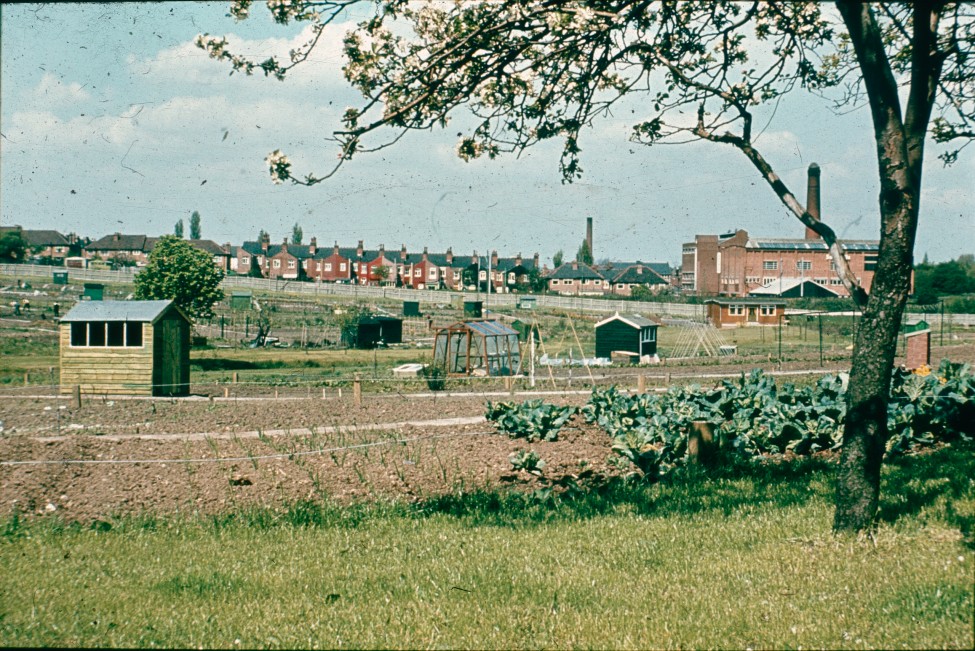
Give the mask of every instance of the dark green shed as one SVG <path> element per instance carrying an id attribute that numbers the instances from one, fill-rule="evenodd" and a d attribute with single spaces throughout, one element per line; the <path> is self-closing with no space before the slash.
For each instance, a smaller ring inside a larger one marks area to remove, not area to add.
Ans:
<path id="1" fill-rule="evenodd" d="M 656 355 L 657 350 L 657 324 L 650 320 L 638 315 L 622 315 L 618 314 L 603 320 L 595 325 L 596 335 L 596 357 L 610 359 L 614 351 L 636 353 L 639 357 Z"/>
<path id="2" fill-rule="evenodd" d="M 99 301 L 103 300 L 104 290 L 104 285 L 99 283 L 84 283 L 83 299 L 95 301 Z"/>

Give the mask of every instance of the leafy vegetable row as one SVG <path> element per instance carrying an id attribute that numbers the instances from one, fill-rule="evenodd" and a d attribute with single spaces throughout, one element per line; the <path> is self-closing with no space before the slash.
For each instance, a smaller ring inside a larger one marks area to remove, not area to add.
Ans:
<path id="1" fill-rule="evenodd" d="M 695 385 L 672 387 L 663 394 L 624 395 L 615 388 L 595 389 L 589 401 L 580 411 L 587 422 L 596 423 L 613 438 L 613 450 L 637 468 L 637 474 L 652 480 L 661 477 L 688 458 L 688 434 L 694 421 L 712 422 L 719 445 L 725 453 L 743 459 L 788 453 L 804 455 L 840 447 L 846 410 L 844 379 L 825 375 L 814 386 L 776 385 L 775 379 L 758 369 L 735 380 L 726 380 L 712 390 Z M 969 365 L 959 365 L 944 361 L 934 373 L 924 367 L 913 373 L 898 368 L 894 374 L 888 411 L 889 439 L 886 447 L 890 456 L 960 439 L 970 440 L 975 433 L 975 378 Z M 487 418 L 514 438 L 551 441 L 578 410 L 533 400 L 523 403 L 488 403 Z"/>

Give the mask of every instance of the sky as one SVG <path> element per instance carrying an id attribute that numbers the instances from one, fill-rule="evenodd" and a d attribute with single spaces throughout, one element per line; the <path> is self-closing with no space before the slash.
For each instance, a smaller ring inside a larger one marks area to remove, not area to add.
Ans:
<path id="1" fill-rule="evenodd" d="M 284 53 L 307 39 L 306 25 L 277 26 L 257 2 L 249 20 L 238 22 L 227 16 L 228 3 L 166 3 L 0 4 L 0 224 L 98 237 L 116 232 L 157 236 L 173 232 L 175 223 L 199 211 L 203 238 L 238 245 L 266 230 L 275 244 L 290 236 L 295 223 L 321 246 L 353 246 L 362 239 L 366 247 L 441 252 L 451 247 L 456 255 L 497 250 L 502 257 L 538 253 L 547 264 L 558 249 L 571 259 L 584 238 L 586 218 L 593 218 L 595 259 L 680 263 L 681 245 L 698 234 L 717 234 L 744 227 L 753 237 L 802 237 L 804 230 L 739 152 L 713 143 L 648 147 L 628 142 L 631 125 L 647 117 L 635 101 L 584 132 L 581 139 L 583 179 L 563 185 L 558 168 L 560 144 L 550 141 L 516 156 L 466 162 L 455 157 L 456 124 L 442 131 L 410 133 L 394 147 L 353 159 L 334 177 L 312 188 L 272 184 L 264 160 L 276 148 L 289 155 L 295 175 L 327 172 L 335 162 L 335 149 L 326 139 L 340 124 L 341 113 L 361 99 L 342 77 L 341 36 L 352 23 L 328 27 L 326 44 L 284 81 L 234 73 L 193 45 L 197 34 L 227 35 L 233 49 L 260 59 Z M 824 99 L 796 93 L 784 100 L 755 143 L 801 201 L 805 201 L 806 170 L 813 161 L 822 168 L 822 217 L 845 239 L 879 239 L 878 185 L 869 114 L 865 108 L 838 115 Z M 932 144 L 928 149 L 915 257 L 936 262 L 975 252 L 975 152 L 967 149 L 955 165 L 944 169 Z"/>

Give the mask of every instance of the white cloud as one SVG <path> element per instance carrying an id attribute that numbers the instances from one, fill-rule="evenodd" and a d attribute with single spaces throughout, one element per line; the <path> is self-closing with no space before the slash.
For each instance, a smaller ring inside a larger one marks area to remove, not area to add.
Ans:
<path id="1" fill-rule="evenodd" d="M 158 82 L 172 81 L 182 84 L 206 84 L 218 82 L 231 76 L 231 67 L 227 62 L 212 60 L 205 51 L 196 46 L 194 39 L 166 49 L 147 59 L 132 58 L 128 63 L 130 74 L 144 74 L 149 71 Z M 340 70 L 342 60 L 342 40 L 347 29 L 353 26 L 351 22 L 326 26 L 312 54 L 307 59 L 288 73 L 287 84 L 304 87 L 324 82 L 346 84 Z M 309 24 L 300 32 L 289 38 L 246 39 L 235 34 L 226 34 L 227 50 L 256 62 L 275 56 L 283 65 L 289 62 L 289 52 L 300 48 L 311 40 L 313 35 Z M 236 73 L 232 76 L 237 84 L 243 83 L 238 78 L 247 76 L 242 73 Z M 257 71 L 253 76 L 260 79 L 264 78 L 263 72 Z"/>
<path id="2" fill-rule="evenodd" d="M 89 100 L 91 96 L 82 85 L 76 82 L 63 82 L 53 74 L 48 72 L 43 75 L 37 86 L 33 89 L 30 101 L 43 105 L 51 109 L 66 108 Z"/>

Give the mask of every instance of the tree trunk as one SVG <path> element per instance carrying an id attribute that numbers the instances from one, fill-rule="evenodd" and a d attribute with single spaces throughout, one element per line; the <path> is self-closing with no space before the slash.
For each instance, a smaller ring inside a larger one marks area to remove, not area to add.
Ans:
<path id="1" fill-rule="evenodd" d="M 836 492 L 835 531 L 860 531 L 872 526 L 879 507 L 881 468 L 887 440 L 887 407 L 898 332 L 911 284 L 914 244 L 918 219 L 925 135 L 941 70 L 941 60 L 933 55 L 939 7 L 936 3 L 917 2 L 912 8 L 912 39 L 911 78 L 906 117 L 902 117 L 898 87 L 884 47 L 883 34 L 869 5 L 851 0 L 840 0 L 836 4 L 848 29 L 857 57 L 869 102 L 874 130 L 880 185 L 881 238 L 874 279 L 855 340 L 850 381 L 847 394 L 847 412 Z"/>
<path id="2" fill-rule="evenodd" d="M 881 197 L 882 224 L 885 236 L 881 240 L 876 272 L 855 340 L 850 380 L 847 393 L 847 412 L 837 484 L 834 530 L 859 531 L 872 526 L 879 507 L 880 475 L 888 435 L 887 408 L 898 333 L 910 289 L 912 258 L 917 222 L 917 193 L 894 187 L 894 182 L 883 181 Z"/>

